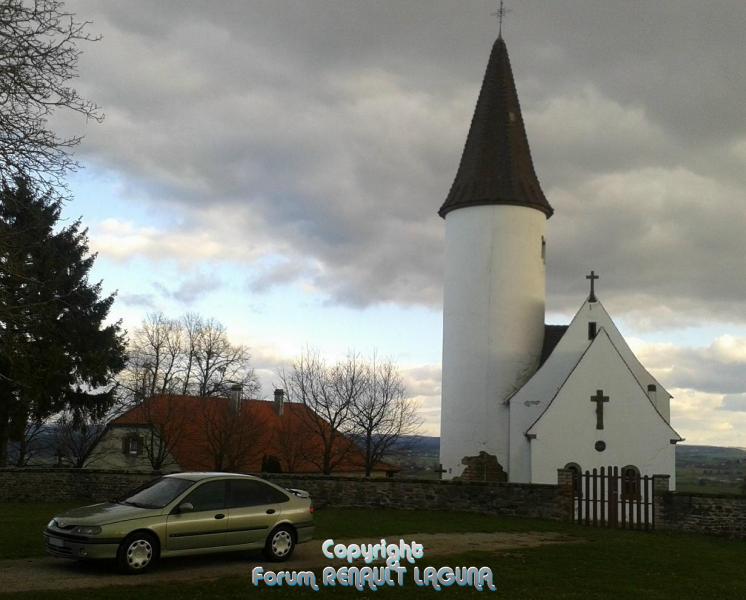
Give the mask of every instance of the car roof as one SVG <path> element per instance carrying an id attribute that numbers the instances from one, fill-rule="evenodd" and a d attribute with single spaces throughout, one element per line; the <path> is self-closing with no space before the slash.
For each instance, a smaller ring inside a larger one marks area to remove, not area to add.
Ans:
<path id="1" fill-rule="evenodd" d="M 193 481 L 200 481 L 209 479 L 232 478 L 259 479 L 253 476 L 245 474 L 220 472 L 184 472 L 180 473 L 172 473 L 165 476 L 165 477 L 174 478 L 185 479 Z"/>

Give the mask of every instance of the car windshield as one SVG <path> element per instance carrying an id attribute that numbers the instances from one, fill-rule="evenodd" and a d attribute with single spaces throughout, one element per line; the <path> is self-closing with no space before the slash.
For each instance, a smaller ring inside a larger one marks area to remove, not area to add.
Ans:
<path id="1" fill-rule="evenodd" d="M 167 477 L 152 481 L 138 488 L 129 494 L 117 499 L 116 502 L 122 504 L 130 505 L 142 508 L 163 508 L 183 492 L 193 485 L 194 481 L 172 477 Z"/>

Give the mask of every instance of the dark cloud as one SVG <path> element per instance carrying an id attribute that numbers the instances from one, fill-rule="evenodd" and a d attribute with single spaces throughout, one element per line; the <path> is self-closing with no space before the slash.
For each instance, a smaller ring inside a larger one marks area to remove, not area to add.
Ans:
<path id="1" fill-rule="evenodd" d="M 121 172 L 131 185 L 174 216 L 173 228 L 199 227 L 207 210 L 225 215 L 223 229 L 253 257 L 280 256 L 284 262 L 259 274 L 253 282 L 256 290 L 305 279 L 333 302 L 359 306 L 380 302 L 437 306 L 440 300 L 444 224 L 435 214 L 454 176 L 495 30 L 492 1 L 413 0 L 367 3 L 345 0 L 281 1 L 95 3 L 81 0 L 72 4 L 81 17 L 93 19 L 105 39 L 84 55 L 81 66 L 82 90 L 105 107 L 108 121 L 89 130 L 81 158 L 95 166 Z M 574 312 L 586 291 L 583 276 L 591 267 L 601 272 L 600 294 L 611 311 L 638 328 L 659 328 L 715 319 L 746 322 L 744 262 L 746 255 L 746 104 L 741 52 L 746 8 L 741 0 L 722 0 L 706 4 L 691 0 L 627 3 L 593 0 L 525 0 L 512 9 L 506 33 L 539 177 L 557 213 L 549 223 L 548 291 L 551 310 Z"/>
<path id="2" fill-rule="evenodd" d="M 222 281 L 216 276 L 211 274 L 198 273 L 184 280 L 174 287 L 168 286 L 160 282 L 153 282 L 153 287 L 159 291 L 162 296 L 176 301 L 186 305 L 190 305 L 200 300 L 210 294 L 214 292 L 222 286 Z"/>

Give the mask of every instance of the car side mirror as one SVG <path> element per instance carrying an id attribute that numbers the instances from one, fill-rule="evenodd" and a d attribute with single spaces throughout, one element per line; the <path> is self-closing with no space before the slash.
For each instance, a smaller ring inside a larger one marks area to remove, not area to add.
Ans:
<path id="1" fill-rule="evenodd" d="M 189 502 L 181 503 L 178 507 L 178 513 L 186 513 L 193 512 L 194 508 L 193 504 Z"/>

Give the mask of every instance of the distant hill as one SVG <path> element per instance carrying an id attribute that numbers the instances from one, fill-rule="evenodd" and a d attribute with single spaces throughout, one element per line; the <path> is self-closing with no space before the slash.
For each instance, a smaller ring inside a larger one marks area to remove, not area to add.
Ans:
<path id="1" fill-rule="evenodd" d="M 439 437 L 421 436 L 402 436 L 396 443 L 388 454 L 386 458 L 401 467 L 400 476 L 430 479 L 438 479 L 440 475 L 437 471 L 439 464 Z"/>
<path id="2" fill-rule="evenodd" d="M 425 436 L 402 436 L 397 442 L 394 447 L 395 452 L 401 449 L 407 449 L 413 452 L 421 452 L 429 455 L 432 454 L 439 455 L 439 437 Z"/>
<path id="3" fill-rule="evenodd" d="M 676 452 L 677 474 L 677 490 L 716 493 L 743 493 L 746 476 L 746 450 L 741 448 L 693 445 L 677 445 Z"/>
<path id="4" fill-rule="evenodd" d="M 700 445 L 689 445 L 684 444 L 676 446 L 676 452 L 677 466 L 687 465 L 693 463 L 702 464 L 721 461 L 736 460 L 742 460 L 746 459 L 746 450 L 741 448 L 733 447 L 706 446 Z"/>
<path id="5" fill-rule="evenodd" d="M 692 445 L 677 445 L 676 450 L 677 480 L 677 489 L 681 491 L 693 491 L 719 493 L 741 493 L 746 475 L 746 449 L 731 447 Z M 412 477 L 438 478 L 437 468 L 439 464 L 439 437 L 429 436 L 404 436 L 396 445 L 388 458 L 402 467 L 401 476 Z"/>

